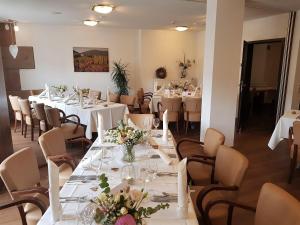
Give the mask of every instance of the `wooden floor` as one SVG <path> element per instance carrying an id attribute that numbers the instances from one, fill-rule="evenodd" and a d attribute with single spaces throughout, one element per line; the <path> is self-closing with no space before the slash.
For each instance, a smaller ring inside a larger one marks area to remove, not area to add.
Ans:
<path id="1" fill-rule="evenodd" d="M 283 140 L 275 150 L 268 149 L 267 144 L 270 137 L 270 131 L 258 130 L 250 130 L 236 136 L 235 148 L 245 155 L 249 159 L 250 165 L 245 180 L 241 189 L 240 199 L 238 200 L 255 207 L 261 186 L 266 182 L 270 182 L 278 185 L 286 190 L 299 199 L 300 199 L 300 171 L 296 172 L 292 185 L 287 184 L 287 177 L 289 165 L 289 160 L 287 146 L 286 142 Z M 28 146 L 35 148 L 40 165 L 44 164 L 43 157 L 37 141 L 31 142 L 29 136 L 25 139 L 18 133 L 13 133 L 13 139 L 15 150 Z M 18 212 L 14 209 L 3 211 L 0 212 L 0 225 L 16 225 L 21 224 L 18 218 Z M 253 218 L 251 214 L 240 211 L 235 211 L 233 225 L 247 225 L 253 224 L 252 220 Z M 187 135 L 183 134 L 179 135 L 175 132 L 173 132 L 177 142 L 180 138 L 185 137 L 193 138 L 199 140 L 199 127 L 197 126 Z M 84 152 L 77 146 L 69 146 L 68 148 L 70 152 L 79 158 Z M 40 169 L 43 184 L 47 185 L 47 167 L 41 167 Z M 7 193 L 0 194 L 0 203 L 10 199 Z M 198 147 L 190 145 L 185 147 L 188 152 L 194 150 Z"/>

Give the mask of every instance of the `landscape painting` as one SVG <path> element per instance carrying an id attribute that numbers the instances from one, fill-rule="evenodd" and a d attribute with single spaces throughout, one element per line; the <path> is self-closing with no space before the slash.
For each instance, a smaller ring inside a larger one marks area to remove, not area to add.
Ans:
<path id="1" fill-rule="evenodd" d="M 73 51 L 74 69 L 75 72 L 109 72 L 109 65 L 108 48 L 97 48 L 77 47 L 73 47 Z"/>

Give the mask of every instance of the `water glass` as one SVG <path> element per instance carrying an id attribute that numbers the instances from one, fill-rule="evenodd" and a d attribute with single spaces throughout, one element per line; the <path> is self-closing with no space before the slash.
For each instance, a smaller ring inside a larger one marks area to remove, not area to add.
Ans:
<path id="1" fill-rule="evenodd" d="M 158 128 L 160 124 L 160 119 L 159 118 L 155 118 L 153 121 L 153 127 L 154 125 L 155 129 L 159 129 Z"/>

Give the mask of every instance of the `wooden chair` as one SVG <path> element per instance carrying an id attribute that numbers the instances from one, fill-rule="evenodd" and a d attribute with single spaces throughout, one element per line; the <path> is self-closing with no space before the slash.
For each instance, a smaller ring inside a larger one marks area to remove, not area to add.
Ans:
<path id="1" fill-rule="evenodd" d="M 119 103 L 120 101 L 120 96 L 119 95 L 115 93 L 109 92 L 110 102 L 112 102 Z"/>
<path id="2" fill-rule="evenodd" d="M 139 129 L 150 130 L 152 129 L 154 116 L 153 114 L 126 114 L 127 120 L 130 119 L 132 123 L 133 122 L 135 126 L 139 128 Z M 129 122 L 128 125 L 130 125 Z"/>
<path id="3" fill-rule="evenodd" d="M 30 126 L 31 130 L 31 141 L 35 140 L 34 139 L 34 130 L 35 124 L 39 123 L 38 122 L 36 118 L 36 116 L 31 109 L 30 103 L 28 99 L 18 99 L 22 114 L 23 118 L 24 132 L 24 136 L 26 139 L 27 131 L 27 126 Z"/>
<path id="4" fill-rule="evenodd" d="M 66 115 L 62 110 L 55 108 L 49 108 L 48 106 L 45 110 L 48 126 L 49 124 L 52 128 L 53 127 L 61 129 L 64 139 L 69 142 L 77 142 L 79 141 L 87 143 L 89 145 L 93 143 L 90 140 L 85 137 L 85 132 L 84 128 L 80 123 L 80 118 L 76 115 L 72 114 L 67 116 Z M 72 120 L 77 119 L 76 123 L 74 122 L 69 122 L 68 119 L 69 119 L 72 118 Z"/>
<path id="5" fill-rule="evenodd" d="M 238 197 L 239 189 L 241 185 L 248 167 L 248 162 L 247 158 L 238 151 L 232 148 L 222 145 L 221 145 L 217 151 L 216 160 L 215 164 L 210 161 L 204 159 L 194 158 L 188 158 L 188 164 L 191 162 L 197 162 L 209 165 L 214 169 L 214 178 L 212 183 L 208 185 L 204 186 L 192 186 L 190 189 L 196 191 L 191 193 L 191 195 L 193 202 L 196 207 L 196 211 L 197 215 L 199 221 L 205 222 L 206 217 L 205 213 L 205 209 L 208 203 L 208 202 L 223 199 L 234 201 Z M 210 214 L 210 218 L 217 223 L 226 216 L 228 208 L 221 205 L 214 208 Z"/>
<path id="6" fill-rule="evenodd" d="M 59 168 L 59 172 L 60 186 L 64 186 L 62 185 L 68 180 L 72 173 L 75 168 L 75 161 L 72 156 L 71 156 L 67 153 L 65 141 L 63 132 L 61 129 L 57 128 L 53 128 L 40 136 L 38 140 L 42 150 L 44 156 L 47 162 L 48 159 L 54 162 Z"/>
<path id="7" fill-rule="evenodd" d="M 134 112 L 134 108 L 135 100 L 136 99 L 135 96 L 123 95 L 121 95 L 120 98 L 120 103 L 123 104 L 127 105 L 128 108 L 130 113 Z"/>
<path id="8" fill-rule="evenodd" d="M 197 140 L 184 138 L 178 141 L 176 148 L 177 154 L 181 161 L 184 157 L 194 157 L 205 160 L 210 161 L 214 164 L 216 159 L 217 151 L 220 146 L 224 144 L 225 140 L 224 134 L 217 130 L 212 128 L 208 128 L 205 133 L 204 142 L 201 142 Z M 214 167 L 206 164 L 202 164 L 198 162 L 191 162 L 187 168 L 189 173 L 192 178 L 193 184 L 198 185 L 203 183 L 210 179 L 213 184 L 214 180 Z M 183 152 L 183 148 L 188 145 L 189 152 Z M 195 144 L 198 148 L 194 148 L 191 144 Z"/>
<path id="9" fill-rule="evenodd" d="M 15 96 L 9 95 L 9 99 L 11 104 L 11 106 L 14 112 L 14 120 L 15 118 L 14 125 L 14 132 L 16 132 L 17 126 L 18 121 L 20 121 L 21 125 L 21 132 L 23 136 L 23 118 L 20 106 L 18 101 L 19 97 L 17 96 Z"/>
<path id="10" fill-rule="evenodd" d="M 294 172 L 298 163 L 300 162 L 300 155 L 298 151 L 300 144 L 300 121 L 296 121 L 293 123 L 293 127 L 290 127 L 289 132 L 289 147 L 290 163 L 290 167 L 288 179 L 288 183 L 291 183 L 293 178 Z"/>
<path id="11" fill-rule="evenodd" d="M 45 105 L 42 103 L 33 103 L 33 108 L 35 112 L 36 117 L 38 121 L 39 133 L 39 137 L 43 131 L 44 132 L 48 131 L 50 127 L 48 125 L 47 119 L 45 111 Z"/>
<path id="12" fill-rule="evenodd" d="M 36 89 L 34 90 L 30 90 L 30 95 L 33 96 L 41 94 L 44 90 L 45 89 Z"/>
<path id="13" fill-rule="evenodd" d="M 180 97 L 168 98 L 162 97 L 162 98 L 161 102 L 158 102 L 157 105 L 158 113 L 160 121 L 161 120 L 163 120 L 163 112 L 164 114 L 165 110 L 168 110 L 168 118 L 169 122 L 176 122 L 177 130 L 178 134 L 179 132 L 179 125 L 180 115 L 182 107 L 182 98 Z"/>
<path id="14" fill-rule="evenodd" d="M 101 91 L 93 90 L 90 89 L 87 97 L 90 99 L 101 99 Z"/>
<path id="15" fill-rule="evenodd" d="M 251 211 L 255 214 L 254 225 L 285 225 L 300 224 L 300 203 L 297 199 L 281 188 L 276 185 L 269 183 L 265 183 L 262 187 L 259 195 L 258 202 L 256 208 L 242 204 L 237 202 L 224 199 L 209 202 L 205 208 L 206 224 L 208 225 L 212 225 L 212 222 L 210 218 L 210 211 L 216 207 L 220 205 L 226 206 L 228 209 L 227 221 L 227 225 L 231 225 L 232 223 L 233 212 L 235 208 Z M 239 224 L 243 224 L 241 220 Z"/>
<path id="16" fill-rule="evenodd" d="M 143 88 L 140 88 L 137 92 L 137 99 L 139 106 L 140 113 L 145 114 L 150 113 L 150 109 L 149 105 L 151 104 L 151 100 L 153 95 L 154 94 L 150 92 L 144 93 L 144 92 Z"/>
<path id="17" fill-rule="evenodd" d="M 22 217 L 23 224 L 25 221 L 29 224 L 35 224 L 38 222 L 45 210 L 49 205 L 48 193 L 48 189 L 40 185 L 40 175 L 37 160 L 34 151 L 30 148 L 25 148 L 14 153 L 7 158 L 1 163 L 0 168 L 0 175 L 11 197 L 14 201 L 3 207 L 7 207 L 12 204 L 16 204 L 19 205 L 18 209 Z M 23 198 L 27 198 L 27 200 L 22 200 Z M 21 206 L 21 202 L 25 204 Z"/>
<path id="18" fill-rule="evenodd" d="M 186 97 L 184 102 L 183 103 L 184 118 L 185 124 L 185 130 L 187 134 L 189 123 L 192 122 L 200 122 L 201 120 L 201 98 L 190 97 Z"/>

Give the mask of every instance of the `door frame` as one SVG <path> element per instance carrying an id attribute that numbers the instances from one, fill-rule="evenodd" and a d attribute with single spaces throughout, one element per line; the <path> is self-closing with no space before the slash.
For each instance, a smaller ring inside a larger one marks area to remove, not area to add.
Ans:
<path id="1" fill-rule="evenodd" d="M 237 127 L 236 127 L 239 132 L 241 132 L 243 128 L 243 113 L 244 109 L 243 108 L 246 103 L 245 102 L 247 95 L 247 93 L 249 93 L 250 84 L 251 80 L 251 70 L 253 54 L 253 49 L 254 45 L 259 44 L 280 43 L 282 44 L 280 66 L 279 66 L 276 99 L 277 99 L 276 106 L 276 116 L 278 111 L 279 110 L 277 106 L 279 101 L 278 97 L 280 90 L 279 91 L 280 87 L 282 81 L 281 76 L 282 71 L 285 42 L 285 38 L 277 38 L 273 39 L 267 39 L 251 41 L 244 41 L 243 44 L 242 60 L 241 67 L 240 79 L 239 88 L 238 107 L 237 122 Z M 247 51 L 246 53 L 243 51 Z"/>

